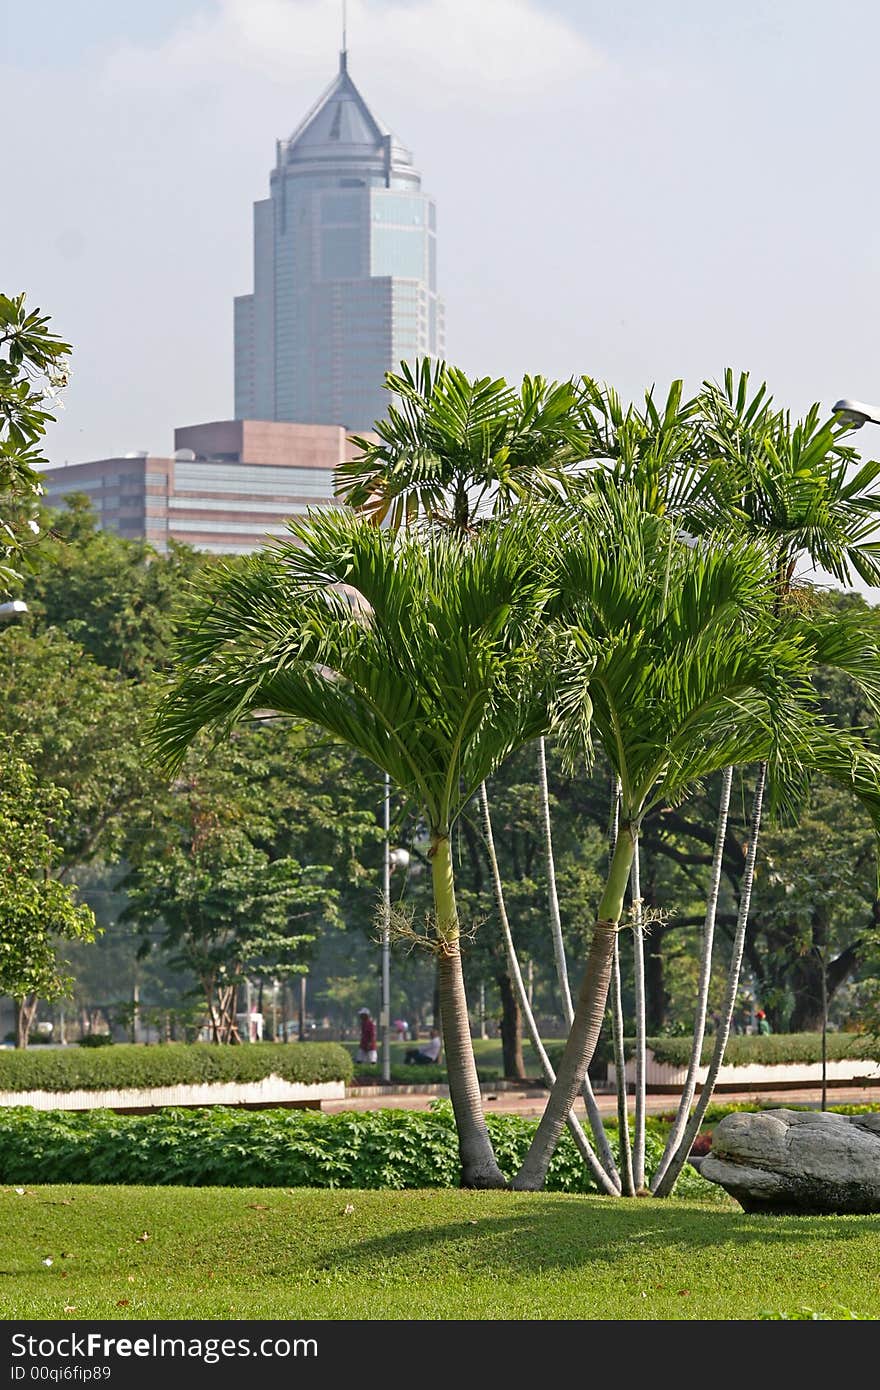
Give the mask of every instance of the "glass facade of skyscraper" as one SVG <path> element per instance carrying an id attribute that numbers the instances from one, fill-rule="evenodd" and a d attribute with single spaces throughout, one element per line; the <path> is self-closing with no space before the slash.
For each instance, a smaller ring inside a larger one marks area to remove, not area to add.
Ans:
<path id="1" fill-rule="evenodd" d="M 254 205 L 254 292 L 235 301 L 235 418 L 337 424 L 356 431 L 367 430 L 387 409 L 384 373 L 423 355 L 444 355 L 443 307 L 437 293 L 436 212 L 409 154 L 373 116 L 348 74 L 346 55 L 341 55 L 338 76 L 288 141 L 279 142 L 268 198 Z"/>

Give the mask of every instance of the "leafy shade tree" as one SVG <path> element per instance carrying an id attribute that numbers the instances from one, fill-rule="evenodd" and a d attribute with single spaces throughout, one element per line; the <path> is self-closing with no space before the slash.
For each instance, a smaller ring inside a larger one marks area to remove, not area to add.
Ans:
<path id="1" fill-rule="evenodd" d="M 37 519 L 38 501 L 43 492 L 38 470 L 45 461 L 39 445 L 47 424 L 54 419 L 47 406 L 54 394 L 67 382 L 66 361 L 71 349 L 48 328 L 49 319 L 37 310 L 27 311 L 24 293 L 11 298 L 0 293 L 0 592 L 21 577 L 17 567 L 40 532 Z"/>
<path id="2" fill-rule="evenodd" d="M 57 952 L 60 941 L 88 941 L 94 938 L 94 916 L 88 907 L 76 903 L 71 891 L 51 876 L 59 851 L 53 839 L 53 825 L 63 806 L 64 794 L 55 787 L 40 784 L 30 764 L 13 749 L 12 739 L 0 735 L 0 991 L 13 997 L 18 1009 L 17 1046 L 25 1048 L 39 999 L 49 1001 L 69 993 L 70 981 L 63 975 Z M 27 742 L 16 743 L 21 753 L 28 754 Z"/>
<path id="3" fill-rule="evenodd" d="M 290 524 L 291 541 L 211 576 L 180 635 L 178 676 L 158 712 L 155 731 L 156 748 L 167 768 L 176 769 L 199 730 L 210 725 L 221 735 L 255 709 L 284 711 L 322 728 L 385 771 L 427 825 L 435 907 L 424 940 L 437 955 L 444 1044 L 465 1186 L 488 1187 L 504 1185 L 486 1128 L 473 1052 L 461 963 L 461 937 L 450 848 L 451 830 L 476 789 L 514 750 L 546 730 L 547 655 L 553 634 L 547 620 L 547 565 L 542 528 L 525 513 L 504 525 L 489 523 L 467 547 L 444 534 L 391 533 L 350 514 L 327 511 Z"/>
<path id="4" fill-rule="evenodd" d="M 240 1041 L 236 1020 L 237 991 L 247 976 L 268 973 L 277 978 L 305 972 L 318 921 L 335 921 L 335 893 L 327 884 L 328 870 L 322 866 L 303 867 L 293 858 L 270 860 L 241 830 L 221 824 L 187 798 L 184 833 L 179 844 L 153 843 L 127 881 L 130 899 L 125 915 L 141 923 L 145 936 L 143 952 L 149 952 L 157 928 L 159 945 L 173 964 L 189 971 L 200 981 L 214 1043 Z"/>
<path id="5" fill-rule="evenodd" d="M 57 628 L 83 648 L 99 664 L 128 679 L 144 680 L 154 671 L 168 669 L 174 610 L 191 579 L 203 568 L 216 562 L 185 545 L 172 544 L 167 555 L 160 555 L 145 541 L 127 539 L 99 529 L 88 499 L 80 493 L 66 497 L 64 510 L 44 512 L 42 522 L 47 534 L 35 555 L 35 571 L 28 580 L 27 600 L 35 629 Z"/>
<path id="6" fill-rule="evenodd" d="M 53 627 L 37 634 L 20 626 L 0 628 L 0 732 L 29 739 L 30 760 L 41 782 L 57 785 L 66 794 L 56 810 L 53 833 L 60 861 L 56 876 L 67 879 L 78 867 L 96 858 L 111 862 L 122 852 L 129 828 L 146 807 L 154 805 L 163 783 L 157 773 L 143 758 L 142 743 L 148 692 L 133 682 L 119 679 L 94 661 L 77 643 Z"/>
<path id="7" fill-rule="evenodd" d="M 769 760 L 788 776 L 812 759 L 860 783 L 877 804 L 877 758 L 825 725 L 815 711 L 810 676 L 821 645 L 835 642 L 833 633 L 814 633 L 798 609 L 780 617 L 776 602 L 775 576 L 763 549 L 733 538 L 690 545 L 679 539 L 671 523 L 646 513 L 623 492 L 606 500 L 603 526 L 597 510 L 561 559 L 562 586 L 580 606 L 580 622 L 559 670 L 559 727 L 574 758 L 591 731 L 598 737 L 621 786 L 619 829 L 570 1032 L 546 1109 L 514 1186 L 538 1189 L 595 1047 L 606 1005 L 616 935 L 622 918 L 625 893 L 642 820 L 653 806 L 678 802 L 690 788 L 730 764 Z"/>

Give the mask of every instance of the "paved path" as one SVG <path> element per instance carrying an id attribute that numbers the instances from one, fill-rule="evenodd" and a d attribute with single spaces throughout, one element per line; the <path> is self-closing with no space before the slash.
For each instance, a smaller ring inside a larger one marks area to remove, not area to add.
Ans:
<path id="1" fill-rule="evenodd" d="M 427 1110 L 437 1097 L 434 1093 L 419 1092 L 402 1094 L 386 1093 L 377 1088 L 374 1094 L 348 1097 L 344 1100 L 323 1102 L 322 1110 L 327 1113 L 381 1109 Z M 489 1086 L 482 1091 L 485 1113 L 514 1114 L 525 1116 L 541 1116 L 546 1102 L 548 1091 L 524 1086 L 522 1090 L 493 1091 Z M 744 1102 L 764 1105 L 772 1101 L 782 1107 L 791 1104 L 820 1106 L 821 1090 L 814 1087 L 791 1090 L 716 1092 L 714 1099 L 717 1103 Z M 828 1104 L 880 1104 L 880 1083 L 870 1087 L 828 1087 Z M 678 1102 L 677 1096 L 670 1094 L 648 1094 L 646 1101 L 647 1112 L 652 1114 L 674 1112 Z M 596 1099 L 601 1114 L 616 1115 L 617 1102 L 614 1094 L 599 1094 Z"/>

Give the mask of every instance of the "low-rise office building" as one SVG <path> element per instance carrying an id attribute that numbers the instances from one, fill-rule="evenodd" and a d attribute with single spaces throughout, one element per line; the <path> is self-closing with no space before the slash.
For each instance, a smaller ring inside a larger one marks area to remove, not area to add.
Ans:
<path id="1" fill-rule="evenodd" d="M 160 458 L 146 452 L 47 469 L 44 473 L 45 501 L 55 507 L 70 493 L 84 493 L 90 498 L 100 526 L 130 539 L 147 539 L 158 551 L 166 551 L 171 540 L 214 553 L 240 554 L 256 549 L 271 537 L 285 534 L 287 517 L 305 513 L 309 508 L 334 504 L 335 467 L 357 454 L 343 427 L 256 420 L 225 420 L 175 429 L 173 456 Z"/>

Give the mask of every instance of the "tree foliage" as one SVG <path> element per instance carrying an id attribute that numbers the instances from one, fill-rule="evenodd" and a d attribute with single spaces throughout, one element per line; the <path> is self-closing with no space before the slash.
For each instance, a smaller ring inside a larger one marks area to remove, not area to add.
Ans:
<path id="1" fill-rule="evenodd" d="M 42 489 L 38 469 L 46 461 L 39 446 L 47 424 L 55 418 L 48 407 L 54 396 L 67 382 L 67 358 L 71 349 L 49 327 L 49 319 L 38 310 L 27 310 L 24 293 L 11 297 L 0 293 L 0 593 L 20 577 L 17 567 L 39 533 L 37 514 Z"/>
<path id="2" fill-rule="evenodd" d="M 2 736 L 0 740 L 0 992 L 11 995 L 19 1005 L 18 1045 L 25 1046 L 36 999 L 53 999 L 69 991 L 70 983 L 58 959 L 58 946 L 61 941 L 90 940 L 94 933 L 94 918 L 89 908 L 76 903 L 73 893 L 52 875 L 59 853 L 53 837 L 54 824 L 65 798 L 59 789 L 41 783 L 26 758 L 28 745 Z"/>

